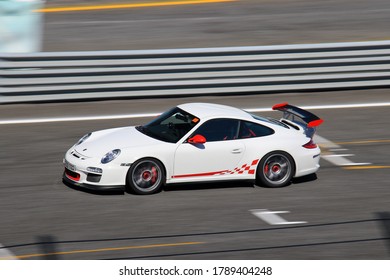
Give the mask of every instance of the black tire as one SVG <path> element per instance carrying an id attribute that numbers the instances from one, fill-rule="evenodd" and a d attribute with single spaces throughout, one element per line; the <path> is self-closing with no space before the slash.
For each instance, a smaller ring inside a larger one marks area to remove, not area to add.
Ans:
<path id="1" fill-rule="evenodd" d="M 275 188 L 282 187 L 289 185 L 295 173 L 295 164 L 293 159 L 288 153 L 281 151 L 275 151 L 269 153 L 263 157 L 259 164 L 257 168 L 256 175 L 256 183 L 262 186 L 267 187 Z"/>
<path id="2" fill-rule="evenodd" d="M 127 175 L 127 187 L 129 192 L 136 194 L 142 195 L 153 194 L 161 191 L 162 187 L 165 182 L 165 171 L 162 164 L 158 160 L 151 158 L 144 158 L 137 161 L 132 164 Z"/>

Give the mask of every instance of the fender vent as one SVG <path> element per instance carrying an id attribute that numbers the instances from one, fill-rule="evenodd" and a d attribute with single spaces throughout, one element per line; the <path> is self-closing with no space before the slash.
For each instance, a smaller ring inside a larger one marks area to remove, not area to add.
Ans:
<path id="1" fill-rule="evenodd" d="M 285 120 L 281 120 L 282 122 L 288 125 L 297 130 L 300 130 L 298 126 L 293 124 L 290 122 Z"/>
<path id="2" fill-rule="evenodd" d="M 77 158 L 82 160 L 86 160 L 85 159 L 82 155 L 78 153 L 74 150 L 71 152 L 71 156 L 72 155 Z"/>

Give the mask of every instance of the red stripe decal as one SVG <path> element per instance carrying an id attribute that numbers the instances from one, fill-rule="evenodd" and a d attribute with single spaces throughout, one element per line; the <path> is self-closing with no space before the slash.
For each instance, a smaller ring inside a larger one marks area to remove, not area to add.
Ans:
<path id="1" fill-rule="evenodd" d="M 255 169 L 251 169 L 251 168 L 256 166 L 260 159 L 256 159 L 252 161 L 250 165 L 246 164 L 242 164 L 241 168 L 236 167 L 232 170 L 226 170 L 211 172 L 201 173 L 191 174 L 175 175 L 170 178 L 179 178 L 194 177 L 205 176 L 222 175 L 231 174 L 229 175 L 238 174 L 245 174 L 243 173 L 251 174 L 255 174 Z"/>
<path id="2" fill-rule="evenodd" d="M 176 175 L 172 176 L 172 178 L 181 178 L 190 177 L 207 176 L 211 176 L 219 174 L 230 171 L 228 170 L 221 170 L 223 171 L 219 171 L 203 173 L 190 174 Z"/>

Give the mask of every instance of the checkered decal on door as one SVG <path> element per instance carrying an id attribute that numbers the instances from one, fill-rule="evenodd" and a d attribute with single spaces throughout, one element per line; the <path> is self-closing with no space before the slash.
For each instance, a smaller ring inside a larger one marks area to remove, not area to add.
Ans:
<path id="1" fill-rule="evenodd" d="M 188 174 L 181 174 L 172 176 L 172 178 L 183 178 L 187 177 L 206 176 L 219 176 L 223 175 L 244 174 L 255 174 L 256 170 L 257 163 L 259 162 L 259 159 L 256 159 L 251 162 L 251 164 L 245 164 L 240 167 L 237 167 L 232 170 L 228 170 L 209 172 L 204 173 Z"/>
<path id="2" fill-rule="evenodd" d="M 240 167 L 237 167 L 232 170 L 229 170 L 222 173 L 219 175 L 234 174 L 246 174 L 244 173 L 251 174 L 255 174 L 257 164 L 259 161 L 259 159 L 254 159 L 251 164 L 245 164 Z"/>

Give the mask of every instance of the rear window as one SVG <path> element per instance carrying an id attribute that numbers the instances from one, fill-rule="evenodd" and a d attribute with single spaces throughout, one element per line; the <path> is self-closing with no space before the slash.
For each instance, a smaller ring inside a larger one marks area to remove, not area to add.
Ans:
<path id="1" fill-rule="evenodd" d="M 283 123 L 278 120 L 268 117 L 263 117 L 251 114 L 251 115 L 254 119 L 270 123 L 278 125 L 283 127 L 289 129 L 289 125 L 288 127 L 287 125 Z"/>
<path id="2" fill-rule="evenodd" d="M 240 139 L 250 138 L 257 137 L 261 137 L 270 135 L 274 134 L 274 130 L 266 126 L 264 126 L 259 124 L 246 121 L 241 121 L 240 129 L 238 137 Z"/>

